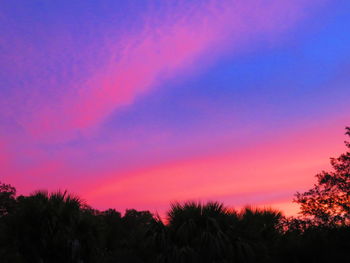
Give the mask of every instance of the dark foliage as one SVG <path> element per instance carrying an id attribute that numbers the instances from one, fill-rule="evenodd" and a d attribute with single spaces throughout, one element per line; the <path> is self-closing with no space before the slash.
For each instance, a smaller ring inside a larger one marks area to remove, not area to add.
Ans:
<path id="1" fill-rule="evenodd" d="M 6 215 L 14 209 L 16 201 L 15 202 L 16 189 L 10 185 L 6 184 L 1 184 L 1 181 L 0 184 L 0 217 Z"/>
<path id="2" fill-rule="evenodd" d="M 312 189 L 304 193 L 297 193 L 295 201 L 300 204 L 302 213 L 305 218 L 312 220 L 313 224 L 323 225 L 327 226 L 348 225 L 350 224 L 350 142 L 345 142 L 348 149 L 346 153 L 342 154 L 337 158 L 331 158 L 331 163 L 333 170 L 328 172 L 324 171 L 316 175 L 317 179 L 317 182 Z M 346 134 L 350 137 L 350 129 L 349 126 L 346 130 Z"/>
<path id="3" fill-rule="evenodd" d="M 228 208 L 217 202 L 209 202 L 205 204 L 195 202 L 173 203 L 165 220 L 146 211 L 127 210 L 124 215 L 112 209 L 104 211 L 94 210 L 77 197 L 64 192 L 48 193 L 40 190 L 28 196 L 16 196 L 16 189 L 10 185 L 0 184 L 0 263 L 53 263 L 57 262 L 78 263 L 158 263 L 226 263 L 230 262 L 245 263 L 273 263 L 277 262 L 296 263 L 349 262 L 350 254 L 349 198 L 350 192 L 349 171 L 350 153 L 348 152 L 331 161 L 334 170 L 317 175 L 318 183 L 311 190 L 297 196 L 297 201 L 301 206 L 302 218 L 285 218 L 280 212 L 270 209 L 255 209 L 248 206 L 239 212 Z M 350 128 L 346 132 L 350 137 Z"/>
<path id="4" fill-rule="evenodd" d="M 124 216 L 112 209 L 101 212 L 90 208 L 78 198 L 64 192 L 50 193 L 40 191 L 27 196 L 14 197 L 14 187 L 3 186 L 1 194 L 7 197 L 1 199 L 2 208 L 9 203 L 11 208 L 3 212 L 0 221 L 0 262 L 20 263 L 25 262 L 69 262 L 73 263 L 92 262 L 131 262 L 150 262 L 179 263 L 202 262 L 206 263 L 223 262 L 340 262 L 349 256 L 350 246 L 350 227 L 342 224 L 335 227 L 319 225 L 299 219 L 288 219 L 282 216 L 280 212 L 269 209 L 255 209 L 248 207 L 239 212 L 231 210 L 216 202 L 211 202 L 204 204 L 192 202 L 172 204 L 171 208 L 167 215 L 166 222 L 146 211 L 127 210 Z"/>

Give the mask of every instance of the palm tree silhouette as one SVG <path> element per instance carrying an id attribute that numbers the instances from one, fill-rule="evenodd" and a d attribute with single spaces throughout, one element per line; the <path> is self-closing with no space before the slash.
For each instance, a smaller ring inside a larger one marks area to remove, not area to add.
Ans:
<path id="1" fill-rule="evenodd" d="M 87 217 L 82 213 L 83 203 L 79 198 L 64 192 L 57 192 L 49 194 L 45 191 L 38 191 L 27 197 L 21 196 L 17 198 L 18 204 L 16 210 L 7 220 L 8 226 L 11 230 L 12 235 L 15 239 L 12 245 L 17 248 L 18 252 L 25 262 L 80 262 L 87 252 L 82 250 L 82 243 L 90 242 L 94 240 L 90 234 L 92 230 L 87 222 Z"/>
<path id="2" fill-rule="evenodd" d="M 168 224 L 164 226 L 159 221 L 157 226 L 158 230 L 158 235 L 153 239 L 157 239 L 158 245 L 163 250 L 158 258 L 159 262 L 222 262 L 225 260 L 233 259 L 234 255 L 234 245 L 230 242 L 230 238 L 227 234 L 231 225 L 236 223 L 238 219 L 236 212 L 229 210 L 221 204 L 217 202 L 210 202 L 204 204 L 193 202 L 186 202 L 182 204 L 178 203 L 173 203 L 170 210 L 167 215 Z"/>
<path id="3" fill-rule="evenodd" d="M 234 230 L 233 235 L 245 240 L 244 248 L 240 251 L 245 251 L 246 257 L 252 262 L 270 262 L 271 260 L 270 256 L 282 235 L 282 227 L 281 222 L 283 218 L 282 213 L 274 209 L 264 208 L 265 209 L 249 207 L 250 206 L 243 208 L 239 215 L 239 222 Z"/>

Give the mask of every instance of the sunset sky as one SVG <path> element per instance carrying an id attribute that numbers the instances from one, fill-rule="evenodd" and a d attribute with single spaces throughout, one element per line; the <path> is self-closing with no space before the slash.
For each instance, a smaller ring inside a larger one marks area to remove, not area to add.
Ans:
<path id="1" fill-rule="evenodd" d="M 82 197 L 89 204 L 99 209 L 114 208 L 121 211 L 127 208 L 145 209 L 162 213 L 172 201 L 195 200 L 218 200 L 231 207 L 240 207 L 246 204 L 277 207 L 290 215 L 297 211 L 292 202 L 294 192 L 307 190 L 316 182 L 314 175 L 324 169 L 329 169 L 329 158 L 344 151 L 344 127 L 350 125 L 350 0 L 91 0 L 5 0 L 0 2 L 0 181 L 16 186 L 19 194 L 27 194 L 38 189 L 66 189 Z"/>

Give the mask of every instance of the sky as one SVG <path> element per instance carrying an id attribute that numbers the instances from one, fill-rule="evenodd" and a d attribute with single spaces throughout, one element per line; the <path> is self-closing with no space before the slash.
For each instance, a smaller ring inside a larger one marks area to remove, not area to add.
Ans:
<path id="1" fill-rule="evenodd" d="M 0 181 L 14 185 L 19 194 L 28 194 L 38 189 L 67 190 L 82 197 L 87 203 L 98 209 L 116 208 L 121 211 L 130 208 L 162 213 L 175 201 L 195 200 L 200 201 L 217 200 L 231 207 L 241 207 L 248 204 L 256 206 L 269 206 L 280 209 L 287 215 L 295 214 L 299 208 L 292 202 L 295 192 L 308 190 L 316 182 L 315 175 L 324 169 L 330 169 L 329 158 L 344 152 L 345 126 L 350 126 L 350 33 L 350 2 L 346 0 L 176 0 L 118 0 L 62 0 L 58 1 L 36 0 L 2 0 L 0 4 Z"/>

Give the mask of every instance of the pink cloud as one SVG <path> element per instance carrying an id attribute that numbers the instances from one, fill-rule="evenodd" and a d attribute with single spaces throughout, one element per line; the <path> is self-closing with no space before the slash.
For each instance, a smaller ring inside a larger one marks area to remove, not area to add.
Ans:
<path id="1" fill-rule="evenodd" d="M 315 5 L 306 0 L 290 1 L 279 1 L 275 0 L 263 1 L 240 1 L 210 1 L 200 6 L 193 6 L 189 9 L 187 4 L 182 8 L 177 9 L 170 19 L 156 19 L 145 23 L 143 31 L 122 37 L 118 42 L 109 45 L 110 58 L 101 69 L 96 69 L 94 74 L 83 83 L 77 84 L 69 94 L 64 95 L 63 99 L 59 106 L 47 105 L 37 110 L 31 118 L 21 121 L 34 135 L 45 136 L 52 134 L 62 137 L 66 136 L 72 131 L 83 131 L 100 123 L 115 110 L 122 106 L 133 103 L 138 97 L 152 90 L 166 78 L 187 74 L 196 70 L 198 66 L 202 67 L 203 61 L 210 61 L 228 51 L 240 52 L 248 42 L 256 36 L 263 36 L 270 41 L 276 38 L 279 33 L 291 27 L 305 16 L 307 8 Z M 145 14 L 146 19 L 152 16 L 151 14 Z"/>
<path id="2" fill-rule="evenodd" d="M 80 189 L 89 202 L 98 207 L 103 207 L 107 204 L 122 209 L 130 207 L 162 209 L 172 201 L 179 200 L 197 199 L 206 200 L 210 199 L 223 200 L 229 205 L 243 205 L 235 199 L 240 196 L 260 196 L 264 193 L 282 193 L 281 197 L 276 197 L 272 199 L 268 197 L 255 201 L 254 205 L 287 203 L 286 196 L 293 192 L 305 190 L 313 185 L 315 180 L 314 175 L 322 170 L 329 168 L 329 157 L 338 155 L 344 148 L 341 144 L 340 134 L 327 141 L 323 140 L 333 133 L 330 128 L 317 128 L 286 134 L 282 137 L 247 148 L 228 153 L 211 152 L 212 156 L 195 158 L 155 165 L 152 167 L 136 169 L 128 172 L 105 175 L 100 179 L 87 184 L 85 189 Z M 293 204 L 287 209 L 287 213 L 294 211 Z M 284 205 L 279 206 L 284 209 Z"/>
<path id="3" fill-rule="evenodd" d="M 290 208 L 286 203 L 292 199 L 292 192 L 307 190 L 315 181 L 314 174 L 329 167 L 329 157 L 335 156 L 344 151 L 343 140 L 343 130 L 339 130 L 348 120 L 347 116 L 341 119 L 324 121 L 316 124 L 302 125 L 303 128 L 297 127 L 270 137 L 261 137 L 262 141 L 247 145 L 236 145 L 237 140 L 232 140 L 231 144 L 227 143 L 226 148 L 218 147 L 212 148 L 203 154 L 197 149 L 189 154 L 172 158 L 159 157 L 141 164 L 137 161 L 131 160 L 132 165 L 126 168 L 118 167 L 112 158 L 99 165 L 94 159 L 90 168 L 89 153 L 101 147 L 100 151 L 113 156 L 113 148 L 119 145 L 108 145 L 107 149 L 99 143 L 84 147 L 72 147 L 64 146 L 61 150 L 49 153 L 33 145 L 25 144 L 25 148 L 17 148 L 24 142 L 19 138 L 12 138 L 13 143 L 16 139 L 18 144 L 9 146 L 3 139 L 1 144 L 0 159 L 5 166 L 0 166 L 1 180 L 15 185 L 22 195 L 37 189 L 67 189 L 85 198 L 88 203 L 99 209 L 111 207 L 121 210 L 127 208 L 147 209 L 162 211 L 168 208 L 170 202 L 176 200 L 180 201 L 192 199 L 224 201 L 227 205 L 242 207 L 246 201 L 254 205 L 269 205 L 286 210 L 290 215 L 296 208 L 290 203 Z"/>

